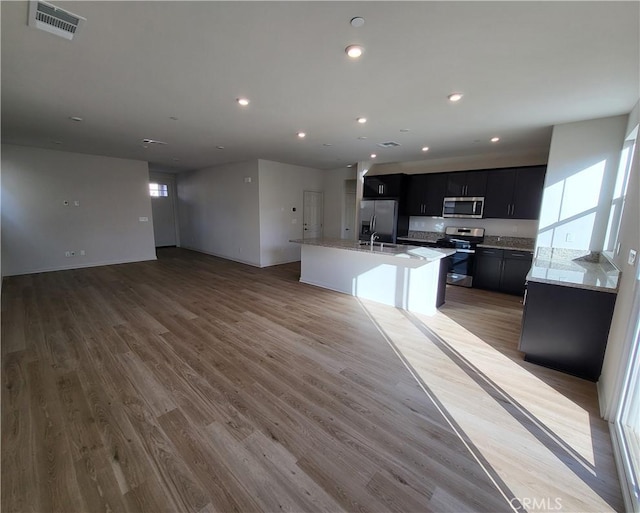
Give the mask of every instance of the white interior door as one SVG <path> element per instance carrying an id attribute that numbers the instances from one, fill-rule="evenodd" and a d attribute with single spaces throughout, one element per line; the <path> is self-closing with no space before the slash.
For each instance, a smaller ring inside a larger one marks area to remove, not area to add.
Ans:
<path id="1" fill-rule="evenodd" d="M 151 203 L 152 209 L 154 234 L 156 247 L 177 246 L 176 233 L 174 195 L 174 189 L 173 182 L 166 181 L 152 180 L 150 182 Z"/>
<path id="2" fill-rule="evenodd" d="M 344 208 L 344 215 L 342 239 L 355 239 L 357 235 L 355 230 L 356 222 L 356 180 L 346 180 L 345 183 Z"/>
<path id="3" fill-rule="evenodd" d="M 323 236 L 323 192 L 304 191 L 303 202 L 303 238 L 318 238 Z"/>

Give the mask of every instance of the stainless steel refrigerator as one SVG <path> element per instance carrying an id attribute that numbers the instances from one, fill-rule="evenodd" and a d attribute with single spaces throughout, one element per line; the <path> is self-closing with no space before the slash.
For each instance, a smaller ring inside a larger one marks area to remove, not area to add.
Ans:
<path id="1" fill-rule="evenodd" d="M 398 200 L 391 200 L 382 199 L 380 200 L 362 200 L 360 211 L 360 225 L 359 236 L 360 240 L 370 240 L 371 235 L 374 231 L 378 237 L 377 241 L 394 243 L 396 242 L 398 222 Z"/>

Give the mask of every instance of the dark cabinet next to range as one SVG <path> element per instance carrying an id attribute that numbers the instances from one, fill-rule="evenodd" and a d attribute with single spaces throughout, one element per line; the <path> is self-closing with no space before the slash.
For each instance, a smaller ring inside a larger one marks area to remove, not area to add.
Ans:
<path id="1" fill-rule="evenodd" d="M 527 167 L 492 170 L 488 172 L 484 208 L 484 218 L 499 218 L 504 219 L 508 218 L 521 219 L 538 219 L 542 198 L 546 166 Z"/>
<path id="2" fill-rule="evenodd" d="M 487 172 L 483 170 L 477 171 L 453 172 L 447 173 L 447 185 L 446 196 L 451 197 L 485 197 L 487 177 Z"/>
<path id="3" fill-rule="evenodd" d="M 404 200 L 404 192 L 407 175 L 399 173 L 397 174 L 371 176 L 365 176 L 364 181 L 363 198 L 394 198 Z"/>
<path id="4" fill-rule="evenodd" d="M 407 214 L 417 216 L 442 216 L 443 200 L 446 194 L 447 182 L 448 177 L 446 173 L 432 173 L 428 174 L 409 175 L 408 180 L 407 205 Z"/>
<path id="5" fill-rule="evenodd" d="M 527 251 L 508 250 L 489 248 L 477 248 L 475 258 L 475 266 L 473 282 L 474 287 L 523 296 L 525 288 L 526 276 L 532 264 L 532 253 Z"/>
<path id="6" fill-rule="evenodd" d="M 566 372 L 596 382 L 600 375 L 616 298 L 616 294 L 612 293 L 529 281 L 524 309 L 519 350 L 525 353 L 525 360 L 534 363 Z"/>

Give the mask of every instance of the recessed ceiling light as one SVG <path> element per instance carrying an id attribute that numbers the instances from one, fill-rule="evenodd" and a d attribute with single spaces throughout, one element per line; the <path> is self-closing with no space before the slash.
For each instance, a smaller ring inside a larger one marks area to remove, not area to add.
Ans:
<path id="1" fill-rule="evenodd" d="M 375 154 L 371 154 L 370 156 L 371 158 L 375 158 L 378 156 Z"/>
<path id="2" fill-rule="evenodd" d="M 361 124 L 365 124 L 367 122 L 367 118 L 363 117 L 359 117 L 358 119 L 357 117 L 357 122 Z"/>
<path id="3" fill-rule="evenodd" d="M 405 133 L 410 131 L 411 130 L 407 128 L 404 128 L 400 129 L 400 131 L 401 132 Z"/>
<path id="4" fill-rule="evenodd" d="M 496 143 L 494 142 L 498 142 L 500 139 L 500 138 L 496 136 L 496 137 L 491 138 L 490 141 Z"/>
<path id="5" fill-rule="evenodd" d="M 424 148 L 423 146 L 421 150 L 424 152 L 428 151 L 429 149 L 429 147 L 425 146 Z"/>
<path id="6" fill-rule="evenodd" d="M 299 138 L 304 138 L 306 137 L 306 133 L 304 132 L 298 132 L 297 135 Z"/>
<path id="7" fill-rule="evenodd" d="M 365 136 L 359 136 L 358 139 L 361 140 L 365 140 L 368 138 Z"/>
<path id="8" fill-rule="evenodd" d="M 345 167 L 349 168 L 353 167 L 353 164 L 349 164 Z"/>
<path id="9" fill-rule="evenodd" d="M 349 57 L 355 59 L 360 57 L 363 53 L 364 49 L 362 46 L 356 45 L 349 45 L 345 50 L 345 51 Z"/>
<path id="10" fill-rule="evenodd" d="M 328 147 L 332 146 L 332 144 L 330 143 L 323 143 L 323 146 Z"/>
<path id="11" fill-rule="evenodd" d="M 360 17 L 355 17 L 350 20 L 351 27 L 352 26 L 356 28 L 363 26 L 365 22 L 364 18 Z"/>
<path id="12" fill-rule="evenodd" d="M 72 116 L 68 119 L 78 122 L 82 122 L 83 120 L 83 118 L 75 116 Z"/>
<path id="13" fill-rule="evenodd" d="M 236 99 L 237 103 L 242 106 L 246 106 L 250 103 L 249 99 L 242 97 Z"/>
<path id="14" fill-rule="evenodd" d="M 448 95 L 448 97 L 449 101 L 454 102 L 456 102 L 462 99 L 463 95 L 462 93 L 452 93 Z"/>
<path id="15" fill-rule="evenodd" d="M 172 116 L 171 115 L 170 119 L 176 121 L 178 120 L 178 117 Z"/>
<path id="16" fill-rule="evenodd" d="M 215 147 L 217 148 L 215 149 L 221 150 L 225 148 L 224 146 L 220 145 L 219 145 Z"/>

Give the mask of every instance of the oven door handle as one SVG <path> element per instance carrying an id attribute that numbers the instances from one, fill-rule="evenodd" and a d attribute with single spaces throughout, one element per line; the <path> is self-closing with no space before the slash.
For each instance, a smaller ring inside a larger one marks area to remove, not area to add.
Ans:
<path id="1" fill-rule="evenodd" d="M 456 252 L 461 253 L 474 254 L 477 252 L 473 249 L 456 249 Z"/>

